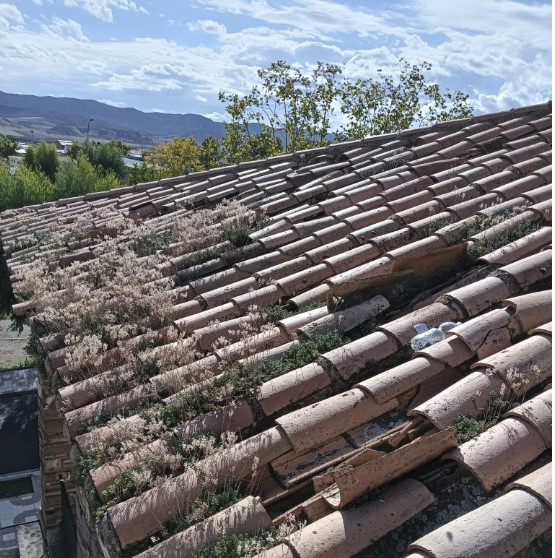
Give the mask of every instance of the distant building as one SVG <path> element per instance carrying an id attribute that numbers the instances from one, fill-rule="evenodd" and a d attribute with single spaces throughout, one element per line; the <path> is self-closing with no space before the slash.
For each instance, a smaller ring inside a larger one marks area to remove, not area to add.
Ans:
<path id="1" fill-rule="evenodd" d="M 56 141 L 55 145 L 57 150 L 63 152 L 61 153 L 67 154 L 68 150 L 73 144 L 74 142 L 70 140 L 59 140 L 61 139 L 57 140 Z"/>

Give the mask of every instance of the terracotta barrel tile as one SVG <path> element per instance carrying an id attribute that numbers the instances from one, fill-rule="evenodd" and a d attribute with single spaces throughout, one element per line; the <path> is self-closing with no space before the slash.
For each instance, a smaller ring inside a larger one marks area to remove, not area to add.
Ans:
<path id="1" fill-rule="evenodd" d="M 330 506 L 336 509 L 340 509 L 346 506 L 369 491 L 388 483 L 425 464 L 437 458 L 448 450 L 457 446 L 457 442 L 454 427 L 416 440 L 398 449 L 372 460 L 365 464 L 336 474 L 335 479 L 335 485 L 324 491 L 324 497 Z"/>
<path id="2" fill-rule="evenodd" d="M 538 432 L 542 438 L 547 448 L 551 448 L 552 444 L 552 437 L 551 433 L 552 427 L 552 389 L 543 392 L 530 400 L 507 412 L 504 416 L 517 417 L 531 424 Z"/>
<path id="3" fill-rule="evenodd" d="M 437 200 L 433 200 L 428 202 L 420 204 L 414 207 L 396 213 L 396 217 L 406 224 L 415 222 L 440 213 L 444 208 L 443 204 Z"/>
<path id="4" fill-rule="evenodd" d="M 536 155 L 545 151 L 547 147 L 545 142 L 539 141 L 531 145 L 521 148 L 510 152 L 504 155 L 513 164 L 525 161 L 532 158 Z"/>
<path id="5" fill-rule="evenodd" d="M 132 375 L 130 372 L 126 373 L 118 369 L 114 369 L 94 376 L 63 387 L 59 389 L 59 394 L 60 402 L 64 412 L 84 406 L 98 400 L 103 399 L 113 392 L 115 386 L 123 384 L 125 385 L 132 380 Z"/>
<path id="6" fill-rule="evenodd" d="M 380 255 L 381 251 L 374 244 L 368 244 L 351 249 L 344 253 L 329 257 L 328 257 L 322 261 L 332 267 L 336 275 L 343 273 L 358 266 L 363 265 L 373 260 Z"/>
<path id="7" fill-rule="evenodd" d="M 474 353 L 463 340 L 455 336 L 451 336 L 446 339 L 430 346 L 415 353 L 418 356 L 422 356 L 439 361 L 448 366 L 455 367 L 460 365 L 473 357 Z"/>
<path id="8" fill-rule="evenodd" d="M 81 452 L 92 449 L 97 446 L 99 437 L 106 442 L 114 440 L 116 435 L 112 427 L 108 426 L 103 426 L 92 431 L 75 437 L 74 440 Z M 137 415 L 133 415 L 124 421 L 134 423 L 141 418 Z"/>
<path id="9" fill-rule="evenodd" d="M 169 314 L 169 318 L 175 321 L 189 316 L 197 314 L 205 309 L 205 307 L 202 303 L 200 299 L 188 301 L 171 307 Z"/>
<path id="10" fill-rule="evenodd" d="M 118 409 L 124 406 L 131 407 L 137 407 L 142 400 L 150 393 L 146 386 L 140 385 L 125 392 L 116 394 L 99 401 L 65 413 L 64 417 L 69 433 L 73 436 L 95 417 L 103 413 L 116 416 Z"/>
<path id="11" fill-rule="evenodd" d="M 331 380 L 329 376 L 321 366 L 315 363 L 311 363 L 307 365 L 277 377 L 262 384 L 257 390 L 256 397 L 267 417 L 295 402 L 299 401 L 331 384 Z"/>
<path id="12" fill-rule="evenodd" d="M 391 257 L 396 261 L 409 259 L 410 260 L 433 253 L 446 247 L 445 241 L 437 236 L 433 235 L 420 240 L 417 240 L 405 246 L 387 252 L 387 256 Z"/>
<path id="13" fill-rule="evenodd" d="M 337 196 L 323 201 L 318 204 L 326 214 L 331 214 L 337 211 L 350 207 L 353 203 L 346 196 L 342 195 Z"/>
<path id="14" fill-rule="evenodd" d="M 108 462 L 88 472 L 91 478 L 100 500 L 103 502 L 107 502 L 107 495 L 102 493 L 126 470 L 140 464 L 150 457 L 162 454 L 160 453 L 170 451 L 165 441 L 158 439 L 151 443 L 127 453 L 117 460 Z"/>
<path id="15" fill-rule="evenodd" d="M 425 383 L 444 372 L 445 367 L 441 362 L 433 360 L 429 360 L 423 357 L 417 357 L 405 363 L 370 378 L 359 383 L 354 386 L 366 391 L 378 401 L 382 403 L 414 388 L 421 384 Z"/>
<path id="16" fill-rule="evenodd" d="M 299 239 L 299 233 L 293 229 L 288 229 L 288 230 L 278 233 L 262 238 L 258 239 L 258 242 L 262 244 L 266 250 L 273 250 L 279 247 Z"/>
<path id="17" fill-rule="evenodd" d="M 401 199 L 423 191 L 426 188 L 434 183 L 433 179 L 428 176 L 413 179 L 401 185 L 389 189 L 383 193 L 383 197 L 389 202 Z"/>
<path id="18" fill-rule="evenodd" d="M 399 340 L 400 345 L 408 345 L 412 339 L 417 333 L 414 327 L 416 324 L 425 323 L 430 328 L 435 327 L 439 327 L 442 323 L 452 321 L 459 321 L 459 316 L 455 311 L 444 304 L 434 302 L 434 303 L 412 312 L 398 319 L 379 326 L 380 329 L 389 333 Z"/>
<path id="19" fill-rule="evenodd" d="M 552 336 L 552 323 L 551 321 L 549 322 L 544 324 L 538 327 L 531 330 L 530 330 L 529 334 L 542 333 Z"/>
<path id="20" fill-rule="evenodd" d="M 469 316 L 476 316 L 481 312 L 489 308 L 494 304 L 503 300 L 510 295 L 510 290 L 506 283 L 499 278 L 495 277 L 486 277 L 486 278 L 448 293 L 445 297 L 456 301 L 464 308 Z"/>
<path id="21" fill-rule="evenodd" d="M 452 459 L 462 464 L 474 474 L 487 492 L 510 478 L 545 451 L 546 446 L 538 432 L 527 422 L 517 418 L 507 418 L 464 444 L 445 455 L 445 459 Z"/>
<path id="22" fill-rule="evenodd" d="M 274 284 L 233 297 L 231 300 L 242 312 L 246 312 L 250 307 L 255 306 L 262 307 L 267 306 L 271 306 L 277 303 L 286 293 L 279 284 Z"/>
<path id="23" fill-rule="evenodd" d="M 342 239 L 327 243 L 314 249 L 307 251 L 304 255 L 315 265 L 320 264 L 325 259 L 345 252 L 349 250 L 353 247 L 353 243 L 350 238 L 340 238 Z"/>
<path id="24" fill-rule="evenodd" d="M 397 344 L 391 336 L 381 332 L 375 332 L 371 334 L 333 350 L 323 354 L 321 358 L 332 365 L 342 378 L 347 379 L 359 371 L 380 361 L 394 353 L 397 349 Z"/>
<path id="25" fill-rule="evenodd" d="M 279 251 L 286 259 L 299 256 L 310 250 L 314 249 L 320 246 L 321 244 L 320 240 L 314 236 L 311 236 L 304 239 L 294 242 L 289 245 L 279 248 Z"/>
<path id="26" fill-rule="evenodd" d="M 547 245 L 551 242 L 552 234 L 552 227 L 542 227 L 541 229 L 530 234 L 479 258 L 478 261 L 498 265 L 507 265 L 532 254 L 542 247 Z"/>
<path id="27" fill-rule="evenodd" d="M 500 193 L 506 200 L 516 197 L 533 189 L 544 185 L 545 181 L 539 175 L 531 175 L 498 187 L 490 191 Z"/>
<path id="28" fill-rule="evenodd" d="M 259 316 L 252 314 L 243 316 L 222 322 L 218 322 L 203 328 L 198 329 L 195 333 L 198 337 L 197 346 L 203 351 L 208 351 L 212 349 L 214 344 L 221 338 L 230 339 L 234 336 L 230 332 L 238 330 L 243 327 L 251 325 L 254 326 L 258 324 L 261 320 Z"/>
<path id="29" fill-rule="evenodd" d="M 284 219 L 280 219 L 261 229 L 260 229 L 249 234 L 249 238 L 254 241 L 269 235 L 281 232 L 286 229 L 290 227 L 290 223 Z"/>
<path id="30" fill-rule="evenodd" d="M 444 194 L 442 194 L 436 197 L 436 200 L 440 202 L 444 207 L 453 206 L 466 201 L 476 198 L 480 196 L 480 192 L 478 189 L 471 186 L 469 186 Z"/>
<path id="31" fill-rule="evenodd" d="M 300 257 L 292 259 L 288 261 L 265 269 L 257 272 L 253 275 L 259 284 L 265 284 L 289 275 L 295 273 L 302 271 L 308 268 L 311 264 L 310 260 L 304 256 L 300 256 Z"/>
<path id="32" fill-rule="evenodd" d="M 531 388 L 551 376 L 551 368 L 552 364 L 551 355 L 552 345 L 550 335 L 537 334 L 495 354 L 479 361 L 471 367 L 476 368 L 484 368 L 492 370 L 502 377 L 518 396 L 523 395 Z"/>
<path id="33" fill-rule="evenodd" d="M 334 512 L 294 533 L 285 539 L 285 543 L 293 549 L 299 558 L 326 558 L 351 557 L 390 531 L 401 525 L 433 502 L 434 498 L 430 491 L 417 481 L 407 479 L 393 485 L 381 495 L 380 499 L 371 501 L 352 509 Z"/>
<path id="34" fill-rule="evenodd" d="M 381 295 L 377 295 L 369 300 L 344 310 L 337 311 L 330 315 L 323 316 L 299 328 L 299 333 L 310 339 L 317 337 L 335 329 L 346 332 L 351 330 L 370 318 L 386 310 L 390 305 L 388 301 Z"/>
<path id="35" fill-rule="evenodd" d="M 551 127 L 552 123 L 552 115 L 531 121 L 530 124 L 532 126 L 537 130 L 542 130 Z"/>
<path id="36" fill-rule="evenodd" d="M 534 211 L 539 217 L 551 223 L 552 221 L 552 203 L 551 199 L 549 199 L 539 203 L 536 203 L 528 208 L 530 211 Z"/>
<path id="37" fill-rule="evenodd" d="M 220 349 L 214 350 L 214 354 L 220 359 L 225 362 L 229 362 L 236 359 L 246 357 L 250 354 L 254 354 L 259 352 L 285 343 L 291 341 L 290 336 L 282 329 L 278 327 L 274 327 L 257 334 L 250 336 L 245 339 L 224 347 Z"/>
<path id="38" fill-rule="evenodd" d="M 234 296 L 246 293 L 250 290 L 256 288 L 257 284 L 256 279 L 252 277 L 247 278 L 204 293 L 198 297 L 198 300 L 203 301 L 205 305 L 203 309 L 214 308 L 226 303 L 228 301 Z"/>
<path id="39" fill-rule="evenodd" d="M 360 229 L 380 222 L 393 214 L 391 207 L 383 206 L 364 212 L 359 212 L 352 216 L 346 218 L 345 221 L 354 229 Z"/>
<path id="40" fill-rule="evenodd" d="M 473 372 L 429 400 L 408 412 L 410 416 L 423 416 L 432 422 L 438 429 L 442 430 L 454 425 L 456 417 L 461 414 L 471 417 L 476 417 L 487 409 L 490 402 L 490 394 L 497 395 L 506 395 L 507 391 L 504 381 L 496 374 L 488 374 L 481 372 Z"/>
<path id="41" fill-rule="evenodd" d="M 296 453 L 302 453 L 320 446 L 352 428 L 365 423 L 391 410 L 397 406 L 397 401 L 392 399 L 384 403 L 378 403 L 364 392 L 357 388 L 337 395 L 277 418 L 276 422 L 284 429 Z"/>
<path id="42" fill-rule="evenodd" d="M 391 208 L 392 213 L 399 213 L 411 209 L 415 208 L 425 203 L 432 201 L 433 194 L 427 190 L 423 190 L 414 194 L 406 196 L 400 199 L 394 201 L 390 201 L 386 204 Z"/>
<path id="43" fill-rule="evenodd" d="M 524 333 L 547 322 L 551 318 L 552 298 L 552 290 L 546 290 L 510 298 L 502 302 L 507 306 L 515 310 L 515 317 L 521 325 L 521 329 L 520 333 Z"/>
<path id="44" fill-rule="evenodd" d="M 212 377 L 220 372 L 220 360 L 214 355 L 210 355 L 194 362 L 188 365 L 182 366 L 150 378 L 150 381 L 154 386 L 162 388 L 169 384 L 184 387 L 189 384 L 195 383 L 201 377 Z"/>
<path id="45" fill-rule="evenodd" d="M 457 189 L 462 188 L 467 186 L 467 181 L 463 177 L 457 176 L 453 176 L 448 178 L 442 179 L 436 183 L 429 186 L 428 190 L 434 194 L 435 196 L 445 194 Z"/>
<path id="46" fill-rule="evenodd" d="M 298 330 L 313 322 L 318 321 L 328 316 L 328 311 L 326 305 L 321 307 L 307 312 L 304 312 L 278 321 L 276 324 L 284 329 L 289 335 L 293 335 Z"/>
<path id="47" fill-rule="evenodd" d="M 283 296 L 292 296 L 316 284 L 320 283 L 331 276 L 333 272 L 332 268 L 324 263 L 322 263 L 303 271 L 292 274 L 284 278 L 278 280 L 277 285 L 283 293 Z"/>
<path id="48" fill-rule="evenodd" d="M 196 314 L 179 319 L 174 321 L 174 325 L 181 332 L 191 333 L 197 329 L 204 327 L 217 320 L 226 320 L 234 318 L 242 314 L 238 306 L 230 302 L 221 306 L 203 311 Z"/>
<path id="49" fill-rule="evenodd" d="M 464 341 L 473 353 L 478 351 L 491 331 L 498 329 L 505 328 L 510 324 L 510 315 L 504 310 L 494 310 L 472 319 L 450 330 L 448 334 L 457 336 Z"/>
<path id="50" fill-rule="evenodd" d="M 409 547 L 409 551 L 423 551 L 436 558 L 483 558 L 491 556 L 515 556 L 537 537 L 551 526 L 551 513 L 549 507 L 527 492 L 516 489 L 450 522 L 412 543 Z"/>
<path id="51" fill-rule="evenodd" d="M 109 518 L 123 548 L 141 540 L 158 531 L 162 525 L 174 517 L 176 509 L 184 509 L 200 494 L 201 483 L 197 473 L 190 469 L 184 473 L 140 495 L 110 507 L 108 511 Z M 286 436 L 277 427 L 263 432 L 218 453 L 198 462 L 199 466 L 212 473 L 218 485 L 231 478 L 240 479 L 252 470 L 253 463 L 258 462 L 259 466 L 263 466 L 290 449 Z"/>
<path id="52" fill-rule="evenodd" d="M 419 221 L 412 222 L 409 224 L 409 228 L 420 237 L 426 236 L 430 227 L 433 226 L 445 225 L 445 223 L 450 223 L 456 220 L 456 217 L 448 211 L 442 211 L 428 217 L 420 219 Z"/>
<path id="53" fill-rule="evenodd" d="M 322 244 L 333 242 L 343 238 L 350 232 L 354 229 L 351 226 L 345 223 L 337 223 L 337 224 L 315 232 L 314 235 Z"/>
<path id="54" fill-rule="evenodd" d="M 302 308 L 314 302 L 321 301 L 325 301 L 331 288 L 326 284 L 321 285 L 313 288 L 293 297 L 289 300 L 289 304 L 298 309 Z"/>
<path id="55" fill-rule="evenodd" d="M 411 410 L 422 404 L 462 379 L 464 376 L 458 368 L 452 368 L 446 367 L 442 373 L 421 384 L 416 394 L 410 402 L 410 403 L 406 410 Z"/>
<path id="56" fill-rule="evenodd" d="M 236 504 L 175 535 L 138 555 L 138 558 L 156 558 L 162 556 L 166 558 L 189 558 L 205 546 L 215 541 L 219 538 L 231 534 L 255 533 L 271 525 L 272 520 L 262 505 L 258 497 L 249 496 Z"/>
<path id="57" fill-rule="evenodd" d="M 552 509 L 552 464 L 550 461 L 549 463 L 509 484 L 506 488 L 507 492 L 515 488 L 524 490 L 541 499 Z"/>
<path id="58" fill-rule="evenodd" d="M 400 229 L 402 226 L 392 219 L 387 219 L 381 222 L 371 225 L 360 230 L 350 234 L 349 237 L 354 239 L 354 242 L 361 243 L 365 243 L 375 237 L 390 233 Z"/>
<path id="59" fill-rule="evenodd" d="M 320 217 L 296 224 L 292 226 L 292 229 L 296 230 L 300 238 L 306 237 L 308 235 L 331 226 L 337 223 L 337 219 L 332 215 Z"/>

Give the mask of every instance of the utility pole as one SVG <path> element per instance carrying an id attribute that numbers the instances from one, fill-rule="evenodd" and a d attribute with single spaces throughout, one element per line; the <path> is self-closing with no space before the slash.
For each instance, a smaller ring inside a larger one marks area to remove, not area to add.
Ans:
<path id="1" fill-rule="evenodd" d="M 89 138 L 90 124 L 95 120 L 91 118 L 90 118 L 88 122 L 87 128 L 86 139 L 86 143 L 90 142 L 89 141 Z"/>

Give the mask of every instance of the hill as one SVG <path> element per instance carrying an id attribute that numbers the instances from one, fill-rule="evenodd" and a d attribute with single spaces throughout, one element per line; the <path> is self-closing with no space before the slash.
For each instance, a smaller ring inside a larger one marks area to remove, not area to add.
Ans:
<path id="1" fill-rule="evenodd" d="M 91 138 L 102 140 L 119 139 L 133 145 L 150 145 L 179 136 L 185 137 L 192 136 L 201 142 L 206 136 L 222 137 L 225 133 L 224 125 L 197 114 L 146 113 L 132 108 L 118 108 L 96 101 L 71 98 L 44 97 L 31 95 L 11 94 L 0 91 L 0 133 L 8 135 L 20 140 L 46 140 L 51 141 L 62 138 L 82 141 L 86 135 L 89 119 L 93 119 L 90 130 Z"/>

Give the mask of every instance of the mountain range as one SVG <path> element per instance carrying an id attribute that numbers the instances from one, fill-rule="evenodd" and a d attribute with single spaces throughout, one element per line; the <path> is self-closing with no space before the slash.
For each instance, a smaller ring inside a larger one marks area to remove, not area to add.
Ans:
<path id="1" fill-rule="evenodd" d="M 207 136 L 222 137 L 226 134 L 223 124 L 197 114 L 146 113 L 132 108 L 118 108 L 97 101 L 63 97 L 38 96 L 7 93 L 0 91 L 0 134 L 8 135 L 20 141 L 53 141 L 60 139 L 83 141 L 86 137 L 88 124 L 90 119 L 90 138 L 94 140 L 103 140 L 118 139 L 135 146 L 146 146 L 169 140 L 176 136 L 186 137 L 193 136 L 200 142 Z"/>

